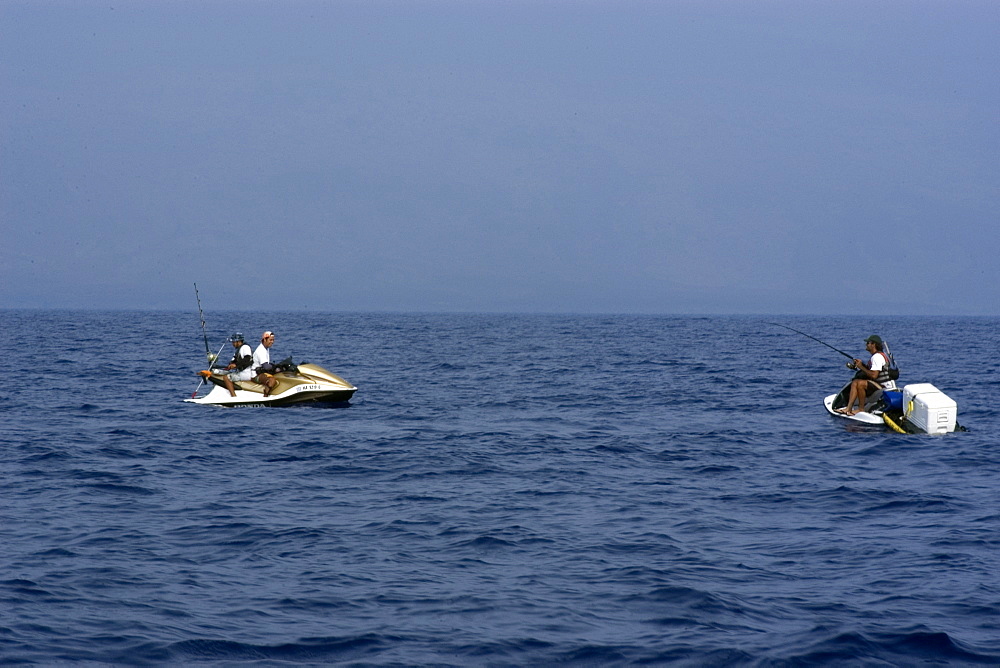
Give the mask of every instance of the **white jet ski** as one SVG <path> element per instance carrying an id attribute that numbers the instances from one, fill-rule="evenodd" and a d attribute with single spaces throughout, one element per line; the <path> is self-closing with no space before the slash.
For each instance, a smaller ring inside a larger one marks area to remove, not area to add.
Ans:
<path id="1" fill-rule="evenodd" d="M 280 406 L 305 403 L 331 403 L 346 402 L 351 399 L 357 388 L 342 378 L 317 365 L 305 363 L 296 365 L 288 358 L 277 365 L 273 375 L 277 383 L 274 389 L 265 397 L 265 386 L 249 381 L 234 382 L 235 398 L 230 395 L 224 384 L 222 375 L 211 370 L 198 372 L 211 390 L 202 396 L 187 398 L 185 402 L 226 406 Z"/>
<path id="2" fill-rule="evenodd" d="M 869 382 L 864 410 L 850 416 L 837 410 L 846 407 L 850 391 L 850 382 L 838 393 L 825 397 L 824 406 L 831 415 L 854 422 L 870 425 L 886 425 L 895 431 L 902 433 L 940 434 L 966 430 L 957 423 L 957 403 L 930 383 L 909 384 L 900 389 L 884 390 L 873 382 Z"/>
<path id="3" fill-rule="evenodd" d="M 857 423 L 874 426 L 886 425 L 898 432 L 937 434 L 966 430 L 956 422 L 957 403 L 928 382 L 906 385 L 900 390 L 896 388 L 895 381 L 899 376 L 899 370 L 886 343 L 879 336 L 871 335 L 865 342 L 876 347 L 878 353 L 884 355 L 889 365 L 889 380 L 886 389 L 873 381 L 868 381 L 865 404 L 862 411 L 852 414 L 840 412 L 845 408 L 850 397 L 850 382 L 838 393 L 825 397 L 824 406 L 831 415 Z M 847 363 L 848 368 L 857 369 L 857 361 L 849 354 L 817 338 L 799 330 L 779 323 L 768 323 L 784 328 L 813 340 L 852 360 Z"/>

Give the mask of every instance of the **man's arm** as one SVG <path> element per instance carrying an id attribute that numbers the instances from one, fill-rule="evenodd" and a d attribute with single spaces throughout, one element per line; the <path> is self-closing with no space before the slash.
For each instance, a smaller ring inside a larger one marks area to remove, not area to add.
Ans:
<path id="1" fill-rule="evenodd" d="M 870 369 L 859 359 L 854 359 L 854 365 L 856 369 L 862 372 L 867 375 L 869 379 L 873 380 L 878 377 L 879 370 L 874 370 Z"/>

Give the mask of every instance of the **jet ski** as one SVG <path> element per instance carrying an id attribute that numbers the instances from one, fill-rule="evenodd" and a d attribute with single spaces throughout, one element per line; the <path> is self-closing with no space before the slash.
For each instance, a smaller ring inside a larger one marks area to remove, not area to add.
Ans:
<path id="1" fill-rule="evenodd" d="M 273 376 L 278 384 L 265 396 L 266 386 L 250 381 L 238 381 L 234 383 L 235 397 L 231 396 L 225 387 L 220 367 L 198 372 L 210 390 L 202 396 L 193 395 L 184 402 L 225 406 L 281 406 L 306 403 L 331 403 L 346 402 L 351 399 L 357 388 L 344 379 L 317 365 L 307 363 L 295 364 L 290 357 L 274 366 Z"/>
<path id="2" fill-rule="evenodd" d="M 900 391 L 894 382 L 899 376 L 899 370 L 886 342 L 874 334 L 865 340 L 867 345 L 875 346 L 872 355 L 882 354 L 888 364 L 888 380 L 884 387 L 872 380 L 868 380 L 864 409 L 850 415 L 841 411 L 847 407 L 850 396 L 851 382 L 847 383 L 839 392 L 825 397 L 824 406 L 831 415 L 857 423 L 873 426 L 887 426 L 898 432 L 936 434 L 967 430 L 956 422 L 957 403 L 930 383 L 917 383 L 904 386 Z M 813 340 L 848 358 L 847 367 L 856 370 L 858 362 L 849 354 L 819 339 L 797 329 L 778 323 L 768 323 L 784 328 Z"/>
<path id="3" fill-rule="evenodd" d="M 852 415 L 843 413 L 838 410 L 846 407 L 850 394 L 850 382 L 838 392 L 824 398 L 824 406 L 831 415 L 858 423 L 875 426 L 887 426 L 898 433 L 940 434 L 965 430 L 957 421 L 957 403 L 930 383 L 918 383 L 905 385 L 902 389 L 884 389 L 874 382 L 869 381 L 864 410 Z"/>

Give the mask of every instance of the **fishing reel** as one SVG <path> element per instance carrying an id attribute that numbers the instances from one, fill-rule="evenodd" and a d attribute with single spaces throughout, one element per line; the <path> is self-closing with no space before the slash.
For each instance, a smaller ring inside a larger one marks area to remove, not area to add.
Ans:
<path id="1" fill-rule="evenodd" d="M 853 370 L 857 370 L 857 366 L 856 365 L 853 361 L 848 361 L 845 366 L 849 369 Z"/>

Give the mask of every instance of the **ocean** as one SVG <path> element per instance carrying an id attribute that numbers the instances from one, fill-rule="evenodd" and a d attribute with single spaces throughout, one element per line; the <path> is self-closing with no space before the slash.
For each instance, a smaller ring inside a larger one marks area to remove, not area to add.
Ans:
<path id="1" fill-rule="evenodd" d="M 225 409 L 182 402 L 195 390 L 206 356 L 197 312 L 0 310 L 0 328 L 10 348 L 0 394 L 0 665 L 396 666 L 1000 666 L 1000 450 L 997 446 L 998 318 L 917 317 L 528 315 L 275 312 L 206 314 L 213 353 L 235 329 L 254 342 L 265 328 L 277 332 L 272 358 L 318 363 L 360 388 L 347 406 Z M 940 436 L 906 435 L 854 425 L 826 414 L 821 402 L 852 376 L 838 353 L 770 322 L 784 323 L 862 358 L 869 333 L 887 339 L 902 371 L 900 383 L 931 382 L 958 402 L 958 420 L 968 431 Z"/>

